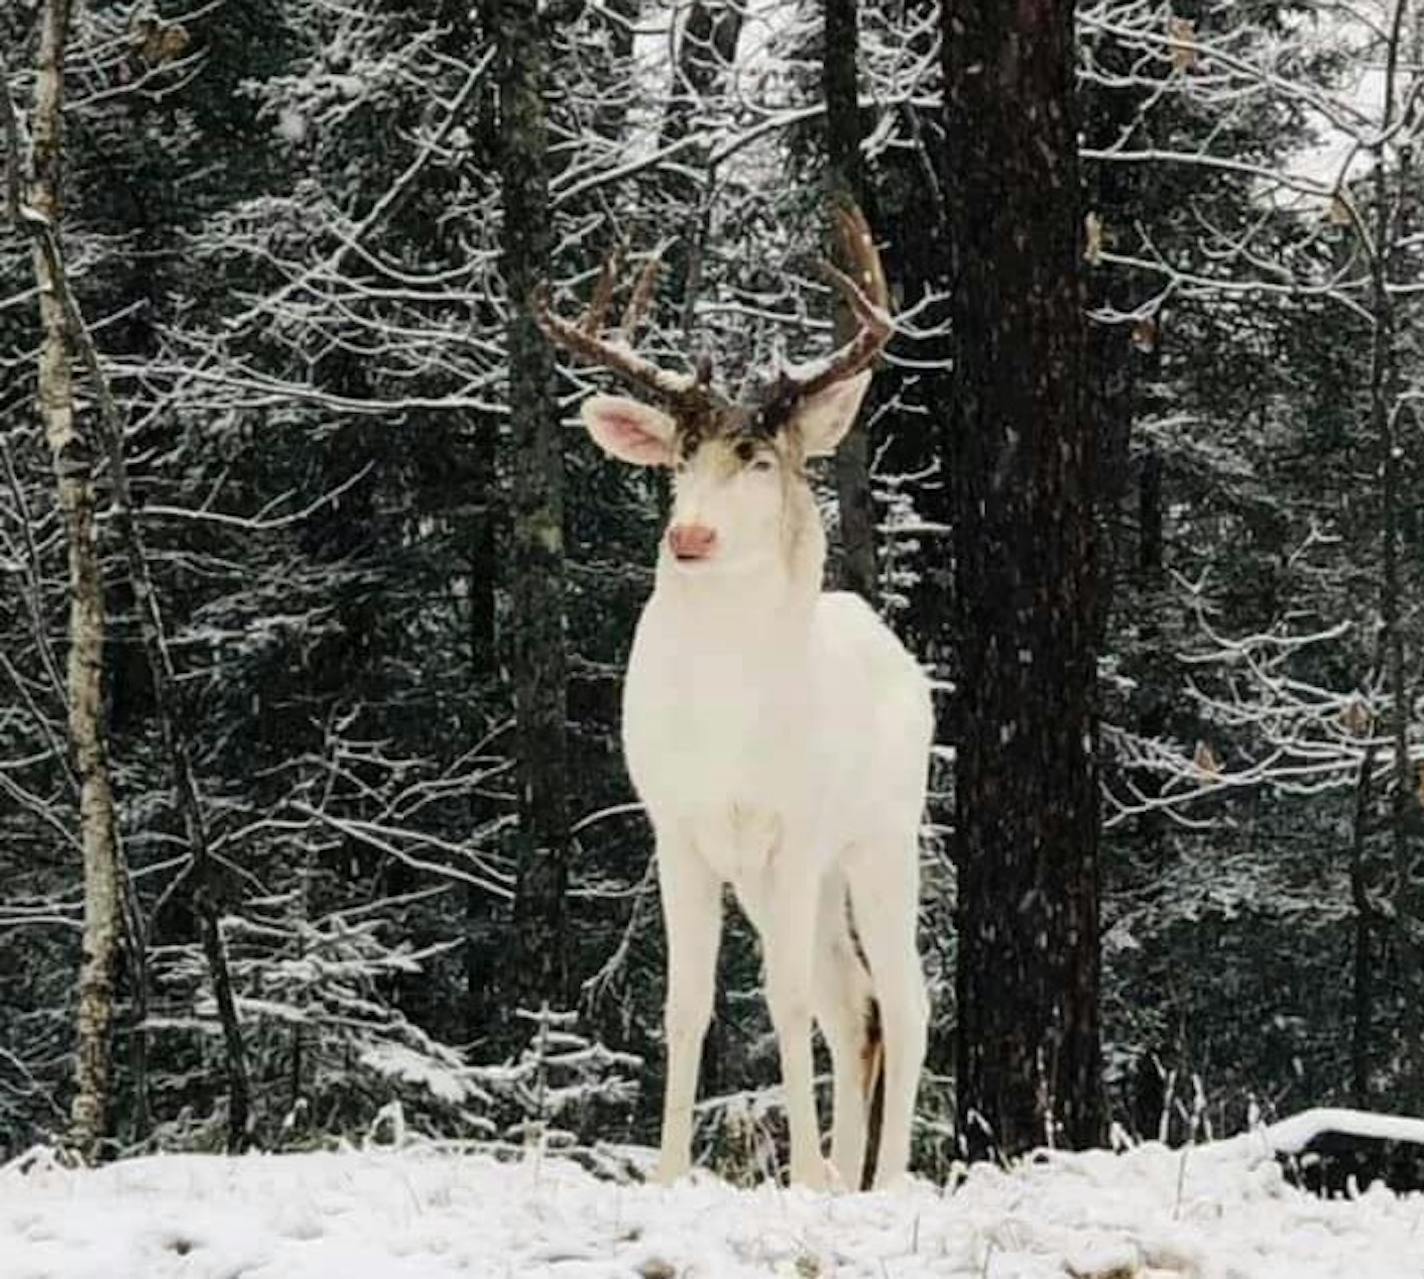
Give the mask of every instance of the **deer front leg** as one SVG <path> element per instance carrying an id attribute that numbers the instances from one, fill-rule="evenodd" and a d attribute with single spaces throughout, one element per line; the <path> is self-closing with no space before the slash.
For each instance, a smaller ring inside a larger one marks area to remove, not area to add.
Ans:
<path id="1" fill-rule="evenodd" d="M 827 1181 L 814 1096 L 811 1037 L 814 929 L 818 894 L 804 885 L 788 882 L 771 884 L 760 928 L 765 959 L 768 1008 L 778 1042 L 790 1138 L 790 1183 L 825 1190 Z"/>
<path id="2" fill-rule="evenodd" d="M 664 1021 L 667 1056 L 663 1118 L 657 1179 L 664 1185 L 687 1173 L 691 1163 L 692 1121 L 703 1041 L 712 1010 L 722 915 L 721 884 L 689 842 L 667 838 L 659 834 L 656 853 L 665 927 L 668 965 Z"/>

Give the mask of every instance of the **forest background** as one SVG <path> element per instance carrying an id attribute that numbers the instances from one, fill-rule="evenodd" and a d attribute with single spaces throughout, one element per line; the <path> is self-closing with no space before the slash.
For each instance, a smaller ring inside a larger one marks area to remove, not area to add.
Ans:
<path id="1" fill-rule="evenodd" d="M 940 10 L 930 3 L 589 3 L 216 3 L 79 7 L 65 48 L 63 235 L 68 273 L 111 387 L 121 462 L 47 433 L 37 408 L 46 367 L 30 239 L 18 223 L 0 233 L 0 1155 L 72 1128 L 71 1103 L 100 1072 L 109 1105 L 84 1144 L 110 1151 L 319 1144 L 391 1121 L 441 1138 L 519 1144 L 536 1130 L 602 1164 L 652 1135 L 660 1093 L 661 941 L 648 831 L 623 772 L 616 736 L 621 673 L 660 531 L 663 481 L 606 464 L 572 413 L 601 375 L 566 367 L 557 383 L 563 430 L 530 429 L 508 346 L 529 283 L 510 270 L 510 242 L 527 229 L 546 237 L 525 256 L 571 313 L 614 246 L 666 252 L 644 348 L 673 365 L 706 347 L 732 368 L 825 349 L 831 301 L 807 262 L 823 239 L 827 192 L 856 188 L 880 240 L 899 318 L 859 443 L 821 477 L 837 579 L 866 592 L 935 676 L 940 726 L 926 829 L 922 937 L 935 1009 L 918 1136 L 919 1167 L 941 1173 L 954 1157 L 955 882 L 950 835 L 955 744 L 996 727 L 964 722 L 956 692 L 948 241 L 955 182 L 944 125 Z M 1424 770 L 1424 450 L 1420 424 L 1418 133 L 1424 113 L 1424 11 L 1405 4 L 1087 2 L 1076 13 L 1088 369 L 1095 420 L 1103 1080 L 1108 1115 L 1124 1133 L 1182 1140 L 1328 1101 L 1420 1112 L 1424 922 L 1417 872 Z M 746 1176 L 774 1160 L 776 1061 L 749 936 L 733 926 L 705 1062 L 699 1141 L 714 1166 Z M 113 793 L 113 991 L 80 963 L 96 889 L 89 766 L 73 744 L 71 554 L 87 501 L 102 593 L 100 742 Z M 10 93 L 39 152 L 45 8 L 22 2 L 0 14 Z M 548 131 L 531 168 L 500 102 L 515 66 L 540 82 Z M 506 218 L 519 173 L 548 181 L 544 211 Z M 105 417 L 96 384 L 79 378 L 79 418 Z"/>

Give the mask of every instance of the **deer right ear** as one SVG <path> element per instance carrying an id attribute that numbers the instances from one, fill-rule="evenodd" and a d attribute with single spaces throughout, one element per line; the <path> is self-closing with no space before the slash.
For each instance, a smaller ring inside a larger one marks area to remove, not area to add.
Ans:
<path id="1" fill-rule="evenodd" d="M 670 466 L 674 459 L 675 420 L 659 410 L 627 397 L 596 395 L 584 401 L 581 407 L 581 416 L 592 437 L 606 453 L 624 462 L 646 466 Z"/>

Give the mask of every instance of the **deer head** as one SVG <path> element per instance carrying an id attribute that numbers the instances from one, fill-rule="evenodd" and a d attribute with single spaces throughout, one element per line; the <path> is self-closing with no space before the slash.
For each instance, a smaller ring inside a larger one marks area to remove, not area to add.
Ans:
<path id="1" fill-rule="evenodd" d="M 692 573 L 749 568 L 771 557 L 815 510 L 803 470 L 806 458 L 832 454 L 853 423 L 871 376 L 870 365 L 892 335 L 885 278 L 869 227 L 859 209 L 849 203 L 836 209 L 837 232 L 858 279 L 823 261 L 821 270 L 843 297 L 857 322 L 857 330 L 843 345 L 816 363 L 751 379 L 749 391 L 735 400 L 715 384 L 709 359 L 691 373 L 671 372 L 638 355 L 631 342 L 653 290 L 659 260 L 655 254 L 641 271 L 618 329 L 605 337 L 604 320 L 619 274 L 616 255 L 605 265 L 584 318 L 573 324 L 550 310 L 547 287 L 541 285 L 532 298 L 533 315 L 548 338 L 586 362 L 608 368 L 655 402 L 610 395 L 594 395 L 582 404 L 582 417 L 593 438 L 608 455 L 634 465 L 671 467 L 674 471 L 675 502 L 663 549 L 663 563 Z"/>

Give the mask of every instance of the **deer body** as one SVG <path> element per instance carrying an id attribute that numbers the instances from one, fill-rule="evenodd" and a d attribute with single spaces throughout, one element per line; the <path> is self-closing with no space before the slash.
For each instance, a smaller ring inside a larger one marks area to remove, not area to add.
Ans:
<path id="1" fill-rule="evenodd" d="M 660 1173 L 669 1180 L 688 1168 L 696 1069 L 712 1003 L 722 884 L 729 884 L 760 935 L 767 966 L 768 997 L 779 1038 L 792 1136 L 792 1180 L 817 1187 L 825 1184 L 810 1081 L 809 1032 L 813 1014 L 831 1048 L 834 1080 L 834 1168 L 842 1187 L 860 1188 L 873 1072 L 872 999 L 880 1006 L 888 1074 L 877 1184 L 889 1183 L 906 1169 L 914 1092 L 924 1051 L 925 997 L 913 940 L 918 893 L 917 838 L 933 724 L 928 686 L 916 663 L 864 602 L 852 594 L 819 592 L 825 538 L 813 510 L 794 573 L 775 560 L 758 572 L 722 577 L 681 571 L 665 540 L 654 591 L 639 621 L 625 684 L 623 735 L 628 769 L 654 825 L 670 956 L 667 1022 L 669 1062 Z M 846 923 L 847 905 L 871 962 L 867 972 Z"/>
<path id="2" fill-rule="evenodd" d="M 652 391 L 669 411 L 621 397 L 593 396 L 581 408 L 588 430 L 607 453 L 627 463 L 675 468 L 675 507 L 659 553 L 655 587 L 637 625 L 624 690 L 623 744 L 630 775 L 652 821 L 668 948 L 666 1084 L 659 1175 L 668 1181 L 688 1171 L 699 1059 L 713 1004 L 724 885 L 730 885 L 762 942 L 768 1007 L 778 1040 L 791 1145 L 791 1181 L 815 1187 L 828 1184 L 813 1095 L 811 1029 L 814 1017 L 831 1052 L 834 1106 L 832 1152 L 835 1177 L 847 1190 L 861 1187 L 872 1089 L 883 1076 L 884 1108 L 874 1184 L 891 1184 L 907 1170 L 914 1101 L 925 1049 L 927 1002 L 917 948 L 918 841 L 933 723 L 928 684 L 915 661 L 869 607 L 855 595 L 821 592 L 826 538 L 804 470 L 806 458 L 832 453 L 852 423 L 871 376 L 865 368 L 890 334 L 889 320 L 847 277 L 831 272 L 863 323 L 861 331 L 817 371 L 797 379 L 783 371 L 742 403 L 731 403 L 700 378 L 670 374 L 597 337 L 598 319 L 570 326 L 536 300 L 536 312 L 551 338 Z M 876 297 L 885 293 L 868 231 L 857 214 L 845 221 Z"/>
<path id="3" fill-rule="evenodd" d="M 710 866 L 744 898 L 756 889 L 749 877 L 763 873 L 775 843 L 756 827 L 796 823 L 814 831 L 805 883 L 814 884 L 838 860 L 841 845 L 874 835 L 885 804 L 919 810 L 931 727 L 927 688 L 918 667 L 858 596 L 825 592 L 807 603 L 783 601 L 782 616 L 741 599 L 742 582 L 733 590 L 686 589 L 688 583 L 660 581 L 639 622 L 625 682 L 623 740 L 628 770 L 656 825 L 706 831 L 697 842 Z"/>

